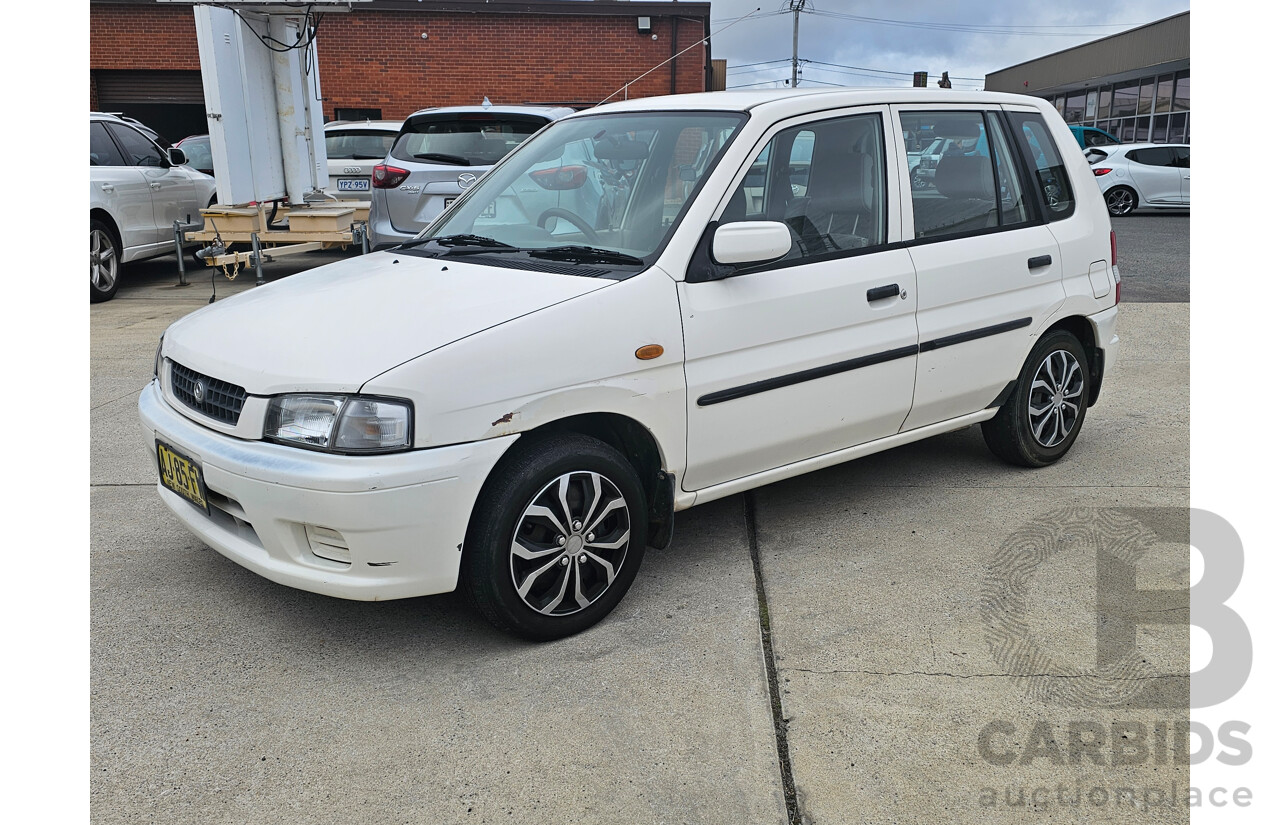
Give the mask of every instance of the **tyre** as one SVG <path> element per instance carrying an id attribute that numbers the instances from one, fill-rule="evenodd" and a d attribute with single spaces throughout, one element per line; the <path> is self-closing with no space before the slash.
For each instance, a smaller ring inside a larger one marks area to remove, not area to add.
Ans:
<path id="1" fill-rule="evenodd" d="M 1137 208 L 1138 196 L 1134 190 L 1125 186 L 1116 186 L 1106 192 L 1105 199 L 1108 210 L 1111 215 L 1117 217 L 1129 215 Z"/>
<path id="2" fill-rule="evenodd" d="M 112 298 L 118 289 L 120 272 L 122 267 L 120 246 L 114 233 L 108 225 L 98 220 L 91 220 L 90 231 L 91 262 L 90 269 L 90 303 L 102 302 Z"/>
<path id="3" fill-rule="evenodd" d="M 1069 450 L 1079 433 L 1085 417 L 1090 390 L 1090 376 L 1084 347 L 1074 335 L 1059 329 L 1048 334 L 1036 344 L 1023 367 L 1013 391 L 995 417 L 981 424 L 984 440 L 994 454 L 1008 463 L 1030 467 L 1041 467 L 1056 462 Z"/>
<path id="4" fill-rule="evenodd" d="M 531 640 L 544 641 L 575 634 L 599 622 L 619 603 L 634 580 L 643 556 L 648 530 L 645 496 L 637 472 L 617 450 L 595 438 L 567 433 L 534 442 L 503 458 L 482 489 L 467 533 L 462 560 L 461 585 L 478 611 L 499 628 Z"/>

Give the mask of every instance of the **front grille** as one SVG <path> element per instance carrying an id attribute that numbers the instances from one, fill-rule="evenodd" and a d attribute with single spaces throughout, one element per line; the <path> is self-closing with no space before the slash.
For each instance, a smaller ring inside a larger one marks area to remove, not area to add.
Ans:
<path id="1" fill-rule="evenodd" d="M 243 388 L 228 382 L 206 376 L 175 362 L 171 362 L 171 384 L 174 395 L 187 406 L 211 418 L 233 426 L 238 422 L 247 394 Z M 203 401 L 197 401 L 196 394 L 197 384 L 202 384 Z"/>

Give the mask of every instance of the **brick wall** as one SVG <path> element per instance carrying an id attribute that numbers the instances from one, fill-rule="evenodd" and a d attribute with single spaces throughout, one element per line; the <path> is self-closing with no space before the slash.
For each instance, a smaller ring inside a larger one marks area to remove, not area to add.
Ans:
<path id="1" fill-rule="evenodd" d="M 654 17 L 652 33 L 638 34 L 635 17 L 378 11 L 357 11 L 323 17 L 318 36 L 321 79 L 326 115 L 333 117 L 335 108 L 380 108 L 386 118 L 400 118 L 429 105 L 478 104 L 486 94 L 493 103 L 596 103 L 672 55 L 672 18 Z M 91 6 L 91 69 L 198 70 L 200 64 L 191 7 L 95 4 Z M 698 46 L 676 60 L 676 91 L 682 93 L 704 90 L 705 46 Z M 671 68 L 664 65 L 628 89 L 630 98 L 671 92 Z M 678 26 L 678 51 L 695 43 L 704 35 L 701 21 L 681 19 Z"/>

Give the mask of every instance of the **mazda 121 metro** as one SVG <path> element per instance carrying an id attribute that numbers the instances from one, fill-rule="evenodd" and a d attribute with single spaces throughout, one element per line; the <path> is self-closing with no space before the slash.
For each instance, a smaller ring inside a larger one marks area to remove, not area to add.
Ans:
<path id="1" fill-rule="evenodd" d="M 620 602 L 636 575 L 645 549 L 669 543 L 677 510 L 976 423 L 997 457 L 1036 468 L 1061 460 L 1074 443 L 1116 357 L 1119 285 L 1114 238 L 1101 192 L 1067 125 L 1047 102 L 1025 96 L 936 90 L 832 90 L 700 94 L 631 100 L 567 116 L 540 129 L 484 175 L 416 238 L 387 251 L 327 265 L 210 305 L 169 326 L 155 356 L 155 378 L 140 396 L 140 413 L 163 502 L 203 543 L 277 583 L 342 598 L 380 601 L 464 589 L 483 616 L 510 632 L 541 641 L 578 632 L 601 620 Z M 947 139 L 928 188 L 911 187 L 905 133 Z"/>

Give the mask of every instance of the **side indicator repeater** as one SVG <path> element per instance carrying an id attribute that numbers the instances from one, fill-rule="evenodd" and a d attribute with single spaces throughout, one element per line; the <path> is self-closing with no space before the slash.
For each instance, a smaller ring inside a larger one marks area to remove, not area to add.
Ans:
<path id="1" fill-rule="evenodd" d="M 655 344 L 649 344 L 638 348 L 635 352 L 636 358 L 640 360 L 651 360 L 659 357 L 664 353 L 664 349 L 661 345 Z"/>

